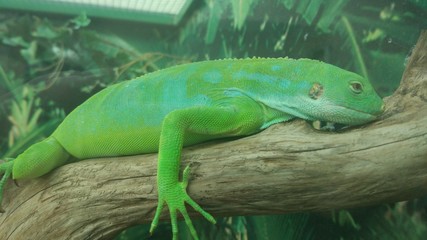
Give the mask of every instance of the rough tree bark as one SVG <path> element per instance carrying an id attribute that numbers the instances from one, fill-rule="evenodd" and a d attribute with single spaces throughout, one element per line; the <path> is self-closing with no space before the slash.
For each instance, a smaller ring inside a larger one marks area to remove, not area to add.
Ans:
<path id="1" fill-rule="evenodd" d="M 405 71 L 401 85 L 393 95 L 386 99 L 387 110 L 380 120 L 370 124 L 340 133 L 327 133 L 314 130 L 304 121 L 299 120 L 273 126 L 260 134 L 232 141 L 209 143 L 188 148 L 184 151 L 182 166 L 193 163 L 192 180 L 189 186 L 189 194 L 208 211 L 214 215 L 232 215 L 284 213 L 303 211 L 321 211 L 362 206 L 410 199 L 427 193 L 427 32 L 423 31 Z M 109 239 L 128 226 L 151 221 L 156 205 L 156 154 L 128 157 L 96 159 L 66 165 L 39 179 L 19 182 L 20 188 L 10 182 L 6 185 L 3 206 L 6 212 L 0 215 L 0 239 Z M 169 218 L 165 210 L 164 219 Z"/>

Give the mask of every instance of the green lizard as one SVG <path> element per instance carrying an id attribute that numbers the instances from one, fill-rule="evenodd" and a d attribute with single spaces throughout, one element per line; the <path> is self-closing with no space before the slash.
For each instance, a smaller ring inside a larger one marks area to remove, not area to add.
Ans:
<path id="1" fill-rule="evenodd" d="M 373 120 L 383 112 L 383 102 L 367 80 L 358 75 L 319 61 L 306 59 L 295 60 L 286 58 L 276 59 L 259 59 L 224 60 L 208 61 L 182 65 L 151 73 L 138 78 L 113 85 L 97 93 L 70 113 L 52 134 L 44 140 L 31 146 L 16 158 L 0 164 L 0 174 L 4 174 L 0 182 L 0 204 L 5 183 L 12 174 L 12 179 L 29 179 L 41 176 L 73 159 L 83 159 L 159 152 L 157 173 L 158 205 L 151 227 L 150 233 L 156 228 L 160 214 L 165 204 L 169 208 L 173 234 L 173 239 L 177 239 L 177 212 L 181 213 L 194 239 L 197 239 L 197 234 L 187 213 L 185 202 L 214 224 L 216 220 L 201 208 L 186 192 L 190 170 L 187 166 L 183 172 L 182 182 L 179 178 L 179 169 L 182 147 L 212 139 L 254 134 L 276 123 L 298 118 L 338 123 L 348 125 L 359 125 Z"/>

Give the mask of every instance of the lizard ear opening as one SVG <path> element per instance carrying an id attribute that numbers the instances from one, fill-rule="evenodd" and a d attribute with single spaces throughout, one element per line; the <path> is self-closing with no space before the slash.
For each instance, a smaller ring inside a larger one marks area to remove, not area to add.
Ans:
<path id="1" fill-rule="evenodd" d="M 312 99 L 317 100 L 323 93 L 323 86 L 319 83 L 315 82 L 317 83 L 314 83 L 309 92 L 309 97 Z"/>

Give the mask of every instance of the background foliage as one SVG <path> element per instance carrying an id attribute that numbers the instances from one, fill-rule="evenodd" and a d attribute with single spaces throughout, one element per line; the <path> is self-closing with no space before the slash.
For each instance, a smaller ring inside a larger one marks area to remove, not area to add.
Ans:
<path id="1" fill-rule="evenodd" d="M 272 57 L 315 58 L 354 71 L 369 78 L 382 96 L 390 95 L 398 85 L 409 53 L 422 29 L 427 27 L 427 0 L 390 1 L 386 0 L 371 1 L 365 0 L 244 0 L 199 0 L 194 3 L 184 21 L 177 27 L 173 27 L 88 18 L 84 15 L 69 17 L 31 13 L 0 11 L 0 158 L 14 157 L 30 145 L 50 134 L 69 111 L 101 89 L 115 82 L 133 78 L 164 67 L 199 60 L 250 56 Z M 202 239 L 420 239 L 427 234 L 426 223 L 426 199 L 417 199 L 412 201 L 352 210 L 339 210 L 329 213 L 310 214 L 306 213 L 266 216 L 219 218 L 216 227 L 201 220 L 194 223 Z M 147 225 L 126 229 L 117 239 L 137 239 L 149 237 Z M 171 238 L 169 224 L 163 224 L 151 239 Z M 189 239 L 184 224 L 180 229 L 181 239 Z"/>

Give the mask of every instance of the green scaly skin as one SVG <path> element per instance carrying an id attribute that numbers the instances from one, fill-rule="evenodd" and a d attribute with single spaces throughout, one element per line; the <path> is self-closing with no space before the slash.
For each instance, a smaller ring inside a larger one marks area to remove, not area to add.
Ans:
<path id="1" fill-rule="evenodd" d="M 172 223 L 173 239 L 177 239 L 177 212 L 182 214 L 194 239 L 198 237 L 185 208 L 185 202 L 214 224 L 216 220 L 192 200 L 186 191 L 190 169 L 184 169 L 183 180 L 179 181 L 179 169 L 182 147 L 212 139 L 249 135 L 260 131 L 275 123 L 286 121 L 295 118 L 332 122 L 350 125 L 360 125 L 376 119 L 383 111 L 383 102 L 367 80 L 358 75 L 319 61 L 304 59 L 296 60 L 284 58 L 280 59 L 252 59 L 207 61 L 177 66 L 156 72 L 111 86 L 96 94 L 70 113 L 50 137 L 30 147 L 16 158 L 0 165 L 0 174 L 4 173 L 0 183 L 0 203 L 4 185 L 11 174 L 13 179 L 26 179 L 39 177 L 68 162 L 70 158 L 85 159 L 99 157 L 130 155 L 158 152 L 158 204 L 150 232 L 155 230 L 164 205 L 168 206 Z"/>

